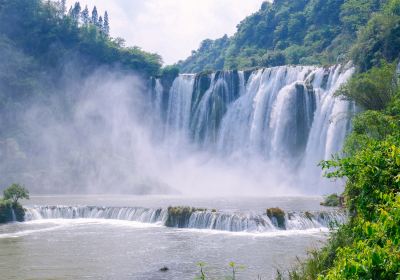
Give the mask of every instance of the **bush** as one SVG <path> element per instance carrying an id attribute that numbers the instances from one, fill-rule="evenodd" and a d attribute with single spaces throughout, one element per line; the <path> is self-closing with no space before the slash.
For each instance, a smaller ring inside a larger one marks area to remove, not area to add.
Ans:
<path id="1" fill-rule="evenodd" d="M 386 205 L 380 208 L 377 214 L 377 218 L 375 223 L 363 218 L 356 219 L 354 222 L 355 226 L 353 230 L 356 232 L 357 237 L 351 245 L 338 249 L 338 255 L 333 267 L 329 272 L 326 277 L 318 279 L 336 280 L 341 279 L 398 279 L 400 270 L 400 195 L 394 196 L 386 196 Z"/>
<path id="2" fill-rule="evenodd" d="M 330 237 L 326 246 L 320 250 L 314 250 L 309 253 L 309 258 L 306 262 L 300 263 L 296 270 L 289 272 L 289 279 L 294 280 L 298 280 L 302 279 L 311 280 L 317 279 L 319 275 L 323 275 L 331 267 L 332 267 L 337 257 L 337 252 L 339 248 L 345 247 L 353 243 L 354 237 L 351 224 L 345 224 L 339 228 L 336 232 L 332 232 Z"/>
<path id="3" fill-rule="evenodd" d="M 339 195 L 335 194 L 328 195 L 330 196 L 325 197 L 324 201 L 320 203 L 322 206 L 333 207 L 338 207 L 342 205 L 341 201 L 341 197 Z"/>
<path id="4" fill-rule="evenodd" d="M 345 191 L 347 205 L 353 214 L 358 214 L 369 220 L 373 220 L 381 205 L 385 204 L 387 194 L 395 194 L 400 191 L 400 133 L 383 141 L 371 140 L 368 142 L 367 146 L 350 157 L 323 162 L 323 168 L 328 169 L 335 168 L 335 171 L 326 173 L 328 178 L 347 178 L 346 190 Z"/>
<path id="5" fill-rule="evenodd" d="M 341 87 L 341 89 L 335 95 L 343 97 L 346 99 L 355 101 L 359 105 L 368 110 L 381 110 L 385 109 L 395 95 L 397 88 L 395 77 L 395 72 L 396 66 L 393 62 L 392 64 L 382 61 L 380 67 L 375 67 L 364 73 L 353 76 L 347 84 Z"/>

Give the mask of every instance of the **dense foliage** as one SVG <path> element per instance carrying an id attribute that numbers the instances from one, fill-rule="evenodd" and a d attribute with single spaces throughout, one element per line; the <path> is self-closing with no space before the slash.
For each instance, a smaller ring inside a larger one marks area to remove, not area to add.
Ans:
<path id="1" fill-rule="evenodd" d="M 374 14 L 365 27 L 360 30 L 357 40 L 351 50 L 351 57 L 355 64 L 363 71 L 380 64 L 381 59 L 385 59 L 390 62 L 394 61 L 399 57 L 400 49 L 400 1 L 396 0 L 389 0 L 380 12 Z"/>
<path id="2" fill-rule="evenodd" d="M 361 73 L 352 79 L 336 93 L 338 95 L 354 101 L 364 109 L 375 110 L 383 110 L 393 98 L 397 84 L 393 74 L 396 68 L 396 63 L 389 64 L 384 61 L 381 62 L 381 67 L 375 67 L 364 73 Z"/>
<path id="3" fill-rule="evenodd" d="M 197 51 L 193 51 L 190 57 L 179 63 L 182 72 L 198 72 L 206 70 L 235 69 L 240 69 L 259 66 L 274 66 L 288 64 L 327 64 L 341 62 L 349 59 L 352 54 L 360 55 L 360 51 L 348 52 L 357 38 L 357 32 L 366 25 L 371 16 L 377 21 L 378 16 L 374 16 L 374 12 L 380 11 L 385 0 L 276 0 L 272 3 L 264 2 L 260 10 L 242 21 L 237 27 L 237 33 L 231 37 L 225 36 L 216 40 L 204 40 Z M 397 19 L 389 19 L 384 15 L 389 23 L 384 26 L 379 26 L 380 35 L 384 36 L 388 31 L 383 28 L 390 26 L 394 29 L 399 27 L 394 25 Z M 358 48 L 363 48 L 362 44 L 367 41 L 373 28 L 371 27 L 360 35 Z M 379 44 L 388 42 L 377 38 L 376 46 L 370 46 L 368 42 L 368 47 L 365 51 L 375 51 Z M 385 45 L 395 51 L 398 45 Z"/>

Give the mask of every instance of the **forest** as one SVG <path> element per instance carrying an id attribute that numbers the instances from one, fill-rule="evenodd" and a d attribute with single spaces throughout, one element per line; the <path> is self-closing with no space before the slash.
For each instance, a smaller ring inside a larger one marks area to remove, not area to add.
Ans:
<path id="1" fill-rule="evenodd" d="M 387 0 L 301 0 L 297 1 L 283 0 L 277 0 L 272 3 L 264 2 L 261 9 L 238 24 L 236 33 L 231 37 L 225 36 L 216 40 L 204 40 L 198 50 L 193 51 L 191 56 L 177 63 L 182 72 L 194 73 L 208 70 L 241 69 L 259 67 L 269 67 L 290 64 L 315 65 L 326 65 L 340 63 L 350 60 L 354 60 L 356 64 L 366 69 L 376 62 L 385 57 L 394 59 L 399 45 L 395 35 L 399 32 L 396 16 L 385 18 L 380 15 Z M 358 52 L 362 49 L 367 52 L 374 52 L 375 57 L 370 57 L 366 54 Z M 374 48 L 381 48 L 386 54 L 375 52 Z M 361 42 L 368 42 L 368 46 L 364 46 Z M 392 38 L 386 37 L 390 33 Z M 368 29 L 364 27 L 368 24 Z"/>

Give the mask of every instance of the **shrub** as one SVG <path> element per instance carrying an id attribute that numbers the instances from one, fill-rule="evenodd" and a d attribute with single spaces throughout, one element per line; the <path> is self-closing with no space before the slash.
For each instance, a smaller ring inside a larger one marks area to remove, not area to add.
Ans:
<path id="1" fill-rule="evenodd" d="M 338 249 L 338 255 L 333 267 L 329 272 L 326 277 L 318 279 L 336 280 L 341 279 L 398 279 L 400 270 L 400 195 L 394 196 L 386 196 L 387 201 L 385 205 L 378 210 L 376 221 L 372 222 L 364 218 L 359 218 L 354 221 L 355 226 L 353 229 L 356 233 L 357 237 L 351 245 Z"/>
<path id="2" fill-rule="evenodd" d="M 326 246 L 320 250 L 314 250 L 309 253 L 309 259 L 305 262 L 300 263 L 296 270 L 289 272 L 289 279 L 296 280 L 304 279 L 308 280 L 312 280 L 317 279 L 319 275 L 323 275 L 329 268 L 333 266 L 334 262 L 337 257 L 337 252 L 339 248 L 345 247 L 351 244 L 354 239 L 354 235 L 351 224 L 345 224 L 339 228 L 336 232 L 332 232 L 330 237 Z"/>
<path id="3" fill-rule="evenodd" d="M 341 197 L 339 195 L 335 194 L 328 195 L 330 196 L 325 197 L 324 201 L 320 203 L 322 206 L 333 207 L 337 207 L 341 206 Z"/>
<path id="4" fill-rule="evenodd" d="M 350 210 L 354 214 L 359 214 L 369 220 L 373 220 L 380 206 L 385 203 L 385 195 L 400 192 L 400 135 L 398 134 L 383 141 L 370 140 L 367 146 L 350 157 L 341 159 L 326 161 L 322 164 L 324 169 L 328 169 L 335 168 L 336 170 L 326 174 L 328 178 L 340 178 L 344 177 L 348 179 L 347 181 L 345 194 L 347 197 L 346 202 Z"/>
<path id="5" fill-rule="evenodd" d="M 380 67 L 375 67 L 363 73 L 353 76 L 347 84 L 341 87 L 335 95 L 340 96 L 345 99 L 352 100 L 365 109 L 370 110 L 381 110 L 385 109 L 395 95 L 397 87 L 395 76 L 395 70 L 396 66 L 394 63 L 390 64 L 382 60 Z"/>

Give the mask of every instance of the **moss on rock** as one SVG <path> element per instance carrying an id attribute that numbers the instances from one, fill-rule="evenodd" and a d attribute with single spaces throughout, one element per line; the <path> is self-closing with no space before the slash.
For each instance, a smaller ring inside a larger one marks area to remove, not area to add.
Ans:
<path id="1" fill-rule="evenodd" d="M 268 208 L 266 212 L 271 221 L 276 224 L 279 228 L 284 229 L 286 229 L 286 226 L 285 213 L 282 209 L 278 208 Z"/>
<path id="2" fill-rule="evenodd" d="M 180 207 L 182 206 L 178 207 L 168 207 L 168 216 L 165 225 L 168 227 L 172 227 L 183 228 L 187 227 L 190 217 L 194 212 L 204 212 L 208 210 L 205 208 L 182 207 Z"/>

